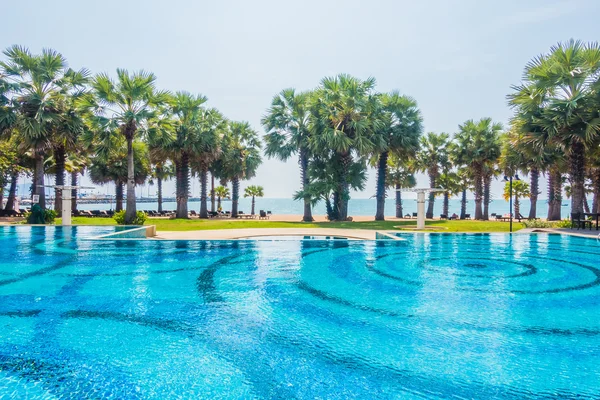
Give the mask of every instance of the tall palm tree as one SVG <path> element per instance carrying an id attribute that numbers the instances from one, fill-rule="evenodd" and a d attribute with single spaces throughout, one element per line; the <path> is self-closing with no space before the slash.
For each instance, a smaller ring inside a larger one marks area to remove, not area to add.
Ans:
<path id="1" fill-rule="evenodd" d="M 334 192 L 334 206 L 336 210 L 335 215 L 340 220 L 346 220 L 348 216 L 349 184 L 349 176 L 352 166 L 358 161 L 364 166 L 366 158 L 374 152 L 381 137 L 374 134 L 377 130 L 379 121 L 375 116 L 378 109 L 378 96 L 374 93 L 375 81 L 372 77 L 364 81 L 344 74 L 333 77 L 324 78 L 312 97 L 310 110 L 309 127 L 311 135 L 309 139 L 311 151 L 337 164 L 336 172 L 336 188 Z"/>
<path id="2" fill-rule="evenodd" d="M 154 117 L 156 109 L 170 99 L 168 92 L 156 90 L 156 78 L 154 74 L 143 71 L 131 73 L 123 69 L 117 69 L 117 81 L 114 80 L 104 73 L 95 76 L 91 84 L 92 90 L 91 95 L 86 96 L 84 105 L 90 109 L 97 124 L 105 127 L 109 130 L 118 129 L 127 141 L 127 203 L 125 217 L 125 224 L 131 224 L 136 217 L 135 179 L 134 142 L 143 130 L 149 118 Z"/>
<path id="3" fill-rule="evenodd" d="M 222 199 L 226 199 L 230 197 L 230 193 L 228 188 L 224 186 L 217 186 L 214 191 L 215 195 L 217 198 L 217 210 L 220 211 L 222 210 Z"/>
<path id="4" fill-rule="evenodd" d="M 597 80 L 600 69 L 600 47 L 597 42 L 585 44 L 580 41 L 571 40 L 551 47 L 550 52 L 535 58 L 526 65 L 522 85 L 513 86 L 514 93 L 509 96 L 510 104 L 516 108 L 518 114 L 528 116 L 533 114 L 532 120 L 540 127 L 537 137 L 538 146 L 548 143 L 556 145 L 562 149 L 569 159 L 569 177 L 572 187 L 572 199 L 571 212 L 583 212 L 586 160 L 586 152 L 600 135 L 600 120 L 597 116 L 597 110 L 589 106 L 595 95 L 594 84 Z M 532 102 L 535 105 L 537 112 L 532 112 Z"/>
<path id="5" fill-rule="evenodd" d="M 421 138 L 420 143 L 420 150 L 418 158 L 420 170 L 426 171 L 429 177 L 430 184 L 430 188 L 436 188 L 441 171 L 449 168 L 449 158 L 448 154 L 449 136 L 446 132 L 438 134 L 430 132 Z M 435 196 L 435 192 L 430 192 L 428 206 L 426 213 L 426 218 L 433 218 Z"/>
<path id="6" fill-rule="evenodd" d="M 455 136 L 455 145 L 453 145 L 453 157 L 456 164 L 469 168 L 473 181 L 475 200 L 475 219 L 481 220 L 485 217 L 483 212 L 484 188 L 484 176 L 486 164 L 491 160 L 496 160 L 499 156 L 500 151 L 498 139 L 503 126 L 499 123 L 495 123 L 489 118 L 484 118 L 478 121 L 469 120 L 459 126 L 459 131 Z"/>
<path id="7" fill-rule="evenodd" d="M 100 153 L 93 157 L 89 169 L 89 175 L 92 182 L 98 184 L 115 183 L 116 211 L 121 211 L 123 208 L 123 193 L 124 185 L 128 178 L 129 169 L 127 163 L 122 161 L 126 159 L 128 149 L 126 142 L 120 135 L 115 135 L 113 145 L 109 154 Z M 135 171 L 134 182 L 137 184 L 143 184 L 150 174 L 150 167 L 148 151 L 145 143 L 138 141 L 133 142 Z"/>
<path id="8" fill-rule="evenodd" d="M 251 186 L 246 187 L 245 190 L 244 197 L 250 197 L 252 198 L 251 205 L 251 214 L 254 215 L 255 213 L 255 198 L 258 197 L 263 197 L 264 195 L 264 190 L 262 186 L 251 185 Z"/>
<path id="9" fill-rule="evenodd" d="M 200 193 L 200 218 L 208 218 L 208 209 L 207 205 L 208 195 L 208 174 L 212 165 L 219 157 L 221 150 L 221 141 L 227 122 L 218 110 L 214 109 L 201 110 L 198 123 L 198 131 L 196 147 L 194 155 L 194 166 L 200 177 L 201 188 Z"/>
<path id="10" fill-rule="evenodd" d="M 438 181 L 438 186 L 445 190 L 442 195 L 443 195 L 443 201 L 442 214 L 449 216 L 449 201 L 450 197 L 461 192 L 462 188 L 459 182 L 459 177 L 457 173 L 450 171 L 446 171 L 439 176 Z"/>
<path id="11" fill-rule="evenodd" d="M 405 157 L 399 157 L 393 153 L 388 159 L 388 165 L 389 171 L 387 175 L 387 186 L 395 188 L 395 200 L 396 218 L 403 218 L 403 209 L 401 189 L 416 187 L 415 168 L 414 163 L 407 161 Z"/>
<path id="12" fill-rule="evenodd" d="M 16 105 L 18 112 L 14 122 L 16 130 L 20 137 L 22 151 L 32 150 L 35 161 L 33 185 L 33 194 L 39 195 L 39 206 L 45 209 L 44 168 L 45 157 L 48 151 L 52 149 L 55 134 L 61 135 L 64 129 L 71 129 L 72 115 L 68 111 L 70 107 L 65 107 L 65 96 L 69 95 L 73 89 L 83 86 L 88 73 L 86 70 L 75 71 L 69 68 L 63 55 L 51 49 L 44 49 L 40 55 L 34 55 L 26 48 L 14 45 L 5 50 L 4 54 L 8 60 L 0 63 L 1 73 L 5 80 L 16 84 L 18 89 L 12 100 Z"/>
<path id="13" fill-rule="evenodd" d="M 309 108 L 310 92 L 296 93 L 295 89 L 291 88 L 283 90 L 273 98 L 271 105 L 261 122 L 267 133 L 264 137 L 265 141 L 265 156 L 270 157 L 276 157 L 283 161 L 287 160 L 294 154 L 298 154 L 301 176 L 301 191 L 304 204 L 303 221 L 308 222 L 313 221 L 311 205 L 311 199 L 307 190 L 309 184 L 308 165 L 311 154 L 309 143 L 310 134 L 309 123 Z"/>
<path id="14" fill-rule="evenodd" d="M 512 182 L 512 194 L 514 197 L 514 212 L 513 216 L 516 218 L 520 218 L 520 199 L 526 197 L 530 196 L 529 184 L 521 180 Z M 508 201 L 510 196 L 510 184 L 508 181 L 505 185 L 503 195 L 504 199 Z"/>
<path id="15" fill-rule="evenodd" d="M 422 132 L 422 117 L 415 100 L 407 96 L 402 96 L 397 92 L 381 95 L 381 107 L 376 116 L 380 120 L 377 133 L 380 138 L 377 142 L 376 154 L 377 160 L 377 191 L 376 195 L 377 205 L 375 220 L 384 220 L 388 167 L 388 160 L 391 153 L 407 159 L 419 149 L 419 139 Z"/>
<path id="16" fill-rule="evenodd" d="M 176 184 L 177 218 L 188 218 L 188 201 L 190 189 L 190 168 L 202 152 L 206 152 L 206 147 L 214 148 L 218 145 L 213 140 L 208 145 L 206 139 L 209 135 L 204 135 L 203 129 L 205 110 L 202 105 L 208 100 L 204 95 L 193 95 L 187 92 L 178 92 L 174 95 L 169 97 L 170 106 L 162 108 L 160 113 L 150 120 L 148 135 L 153 153 L 161 153 L 172 161 L 175 167 Z"/>
<path id="17" fill-rule="evenodd" d="M 241 180 L 254 177 L 257 169 L 261 162 L 260 150 L 261 146 L 259 137 L 257 132 L 253 130 L 248 122 L 229 122 L 223 138 L 223 148 L 221 157 L 217 161 L 219 170 L 221 171 L 222 177 L 232 183 L 232 208 L 231 213 L 233 218 L 238 217 L 239 186 Z"/>

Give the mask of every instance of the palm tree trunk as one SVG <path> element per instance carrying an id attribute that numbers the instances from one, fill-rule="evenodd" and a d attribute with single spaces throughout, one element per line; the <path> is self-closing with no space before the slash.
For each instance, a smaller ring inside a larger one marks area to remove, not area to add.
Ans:
<path id="1" fill-rule="evenodd" d="M 592 212 L 595 213 L 600 213 L 600 168 L 596 168 L 593 175 L 592 179 L 593 183 L 593 197 Z"/>
<path id="2" fill-rule="evenodd" d="M 514 213 L 513 218 L 519 218 L 520 214 L 520 204 L 519 197 L 515 195 L 514 198 Z"/>
<path id="3" fill-rule="evenodd" d="M 466 195 L 467 197 L 467 191 L 465 187 L 462 191 L 461 202 L 460 219 L 463 220 L 466 218 L 466 208 L 467 200 Z"/>
<path id="4" fill-rule="evenodd" d="M 401 188 L 400 184 L 396 184 L 395 187 L 396 190 L 395 197 L 396 218 L 402 218 L 403 216 L 402 202 L 401 193 Z"/>
<path id="5" fill-rule="evenodd" d="M 18 176 L 19 176 L 18 172 L 14 171 L 13 171 L 11 175 L 11 180 L 9 188 L 9 192 L 6 205 L 4 210 L 9 211 L 14 210 L 14 206 L 16 195 L 16 189 L 18 181 Z M 0 206 L 1 208 L 1 204 L 0 202 Z"/>
<path id="6" fill-rule="evenodd" d="M 176 218 L 182 218 L 187 219 L 188 217 L 189 178 L 189 156 L 185 153 L 183 153 L 180 162 L 176 164 L 178 185 L 176 197 L 177 205 Z"/>
<path id="7" fill-rule="evenodd" d="M 426 213 L 426 218 L 433 218 L 434 208 L 435 196 L 435 192 L 430 192 L 429 195 L 428 207 Z M 435 188 L 436 186 L 437 170 L 436 172 L 433 168 L 429 170 L 430 189 L 431 188 Z"/>
<path id="8" fill-rule="evenodd" d="M 162 179 L 159 175 L 159 177 L 157 177 L 157 196 L 158 206 L 157 210 L 160 214 L 163 210 L 162 203 L 163 202 L 162 191 Z"/>
<path id="9" fill-rule="evenodd" d="M 475 200 L 475 219 L 480 221 L 483 217 L 482 207 L 483 191 L 483 187 L 481 166 L 475 166 L 474 171 L 474 178 L 475 194 L 474 192 Z"/>
<path id="10" fill-rule="evenodd" d="M 389 154 L 387 151 L 380 154 L 379 156 L 377 174 L 377 181 L 376 196 L 377 206 L 375 218 L 376 221 L 384 221 L 385 219 L 384 215 L 385 211 L 386 183 L 387 162 Z"/>
<path id="11" fill-rule="evenodd" d="M 232 180 L 232 205 L 231 214 L 232 218 L 237 218 L 238 216 L 238 212 L 239 190 L 239 186 L 240 182 L 238 177 L 234 177 Z"/>
<path id="12" fill-rule="evenodd" d="M 560 171 L 554 169 L 550 169 L 548 176 L 548 204 L 549 202 L 547 220 L 552 221 L 561 220 L 561 215 L 562 191 L 561 175 Z"/>
<path id="13" fill-rule="evenodd" d="M 65 150 L 64 146 L 59 146 L 54 148 L 55 168 L 55 186 L 65 186 L 65 165 L 66 157 Z M 54 209 L 58 217 L 62 217 L 62 189 L 55 188 L 55 198 Z"/>
<path id="14" fill-rule="evenodd" d="M 132 135 L 127 138 L 127 191 L 125 220 L 125 224 L 132 224 L 136 216 L 135 182 L 134 161 L 133 139 Z"/>
<path id="15" fill-rule="evenodd" d="M 200 200 L 200 213 L 199 218 L 208 218 L 207 196 L 208 182 L 208 172 L 206 168 L 202 168 L 200 172 L 200 181 L 201 185 Z"/>
<path id="16" fill-rule="evenodd" d="M 217 198 L 217 208 L 220 212 L 222 210 L 221 199 L 221 198 L 219 195 Z"/>
<path id="17" fill-rule="evenodd" d="M 332 206 L 332 204 L 328 196 L 325 199 L 326 211 L 329 222 L 330 221 L 336 220 L 334 210 Z"/>
<path id="18" fill-rule="evenodd" d="M 215 174 L 211 173 L 211 189 L 210 193 L 211 205 L 211 211 L 213 214 L 216 210 L 215 209 L 215 180 L 214 175 Z"/>
<path id="19" fill-rule="evenodd" d="M 330 220 L 332 221 L 339 220 L 339 210 L 340 196 L 339 192 L 335 191 L 332 195 L 332 199 Z"/>
<path id="20" fill-rule="evenodd" d="M 341 158 L 341 170 L 339 184 L 339 190 L 337 202 L 338 204 L 338 214 L 337 219 L 341 221 L 346 221 L 348 216 L 349 185 L 347 179 L 350 166 L 352 162 L 352 156 L 349 154 L 343 154 Z"/>
<path id="21" fill-rule="evenodd" d="M 305 195 L 309 185 L 308 168 L 308 155 L 305 149 L 301 148 L 299 158 L 300 167 L 301 171 L 302 189 Z M 303 198 L 304 204 L 303 222 L 311 222 L 314 220 L 312 216 L 312 208 L 310 200 L 310 197 L 306 196 Z"/>
<path id="22" fill-rule="evenodd" d="M 71 210 L 74 214 L 77 210 L 77 196 L 78 190 L 76 189 L 71 189 Z M 78 185 L 78 173 L 77 171 L 73 171 L 72 173 L 71 171 L 71 186 L 75 187 L 76 186 Z"/>
<path id="23" fill-rule="evenodd" d="M 534 167 L 530 169 L 531 185 L 530 204 L 531 202 L 530 210 L 528 218 L 531 219 L 535 219 L 537 214 L 537 203 L 539 192 L 539 172 L 538 168 Z"/>
<path id="24" fill-rule="evenodd" d="M 485 220 L 489 220 L 489 212 L 490 196 L 491 184 L 492 176 L 488 174 L 485 174 L 483 178 L 483 212 L 482 219 Z"/>
<path id="25" fill-rule="evenodd" d="M 572 144 L 571 152 L 569 156 L 571 189 L 571 201 L 572 199 L 571 210 L 572 213 L 581 213 L 585 210 L 583 205 L 585 193 L 584 191 L 585 177 L 585 162 L 584 145 L 578 142 Z"/>
<path id="26" fill-rule="evenodd" d="M 253 194 L 252 198 L 251 209 L 251 215 L 255 215 L 255 197 Z"/>
<path id="27" fill-rule="evenodd" d="M 115 194 L 116 200 L 116 204 L 115 211 L 118 212 L 123 210 L 123 192 L 124 186 L 122 182 L 116 182 Z"/>
<path id="28" fill-rule="evenodd" d="M 443 197 L 443 211 L 442 213 L 448 217 L 449 217 L 449 196 L 450 198 L 449 192 L 444 192 Z"/>
<path id="29" fill-rule="evenodd" d="M 590 213 L 590 209 L 588 200 L 586 195 L 584 193 L 583 200 L 583 205 L 585 213 Z"/>
<path id="30" fill-rule="evenodd" d="M 44 210 L 46 205 L 45 198 L 45 188 L 43 187 L 44 183 L 44 156 L 42 152 L 36 151 L 34 156 L 35 160 L 34 181 L 32 194 L 39 195 L 39 206 Z"/>

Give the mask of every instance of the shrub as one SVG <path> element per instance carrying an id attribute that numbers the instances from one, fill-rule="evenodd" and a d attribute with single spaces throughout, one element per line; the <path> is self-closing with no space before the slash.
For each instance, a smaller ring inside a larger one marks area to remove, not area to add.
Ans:
<path id="1" fill-rule="evenodd" d="M 136 216 L 132 222 L 132 225 L 144 225 L 145 222 L 147 217 L 145 213 L 141 211 L 137 211 Z M 125 225 L 125 210 L 121 210 L 123 211 L 116 212 L 113 217 L 115 221 L 116 221 L 118 225 Z"/>
<path id="2" fill-rule="evenodd" d="M 521 222 L 525 225 L 526 228 L 553 228 L 555 227 L 555 223 L 551 221 L 533 220 L 525 220 Z"/>
<path id="3" fill-rule="evenodd" d="M 571 225 L 571 221 L 569 220 L 553 221 L 529 220 L 522 223 L 528 228 L 569 228 Z"/>
<path id="4" fill-rule="evenodd" d="M 35 204 L 29 213 L 25 214 L 25 217 L 28 224 L 49 224 L 53 223 L 57 215 L 55 211 L 51 209 L 43 209 L 37 204 Z"/>
<path id="5" fill-rule="evenodd" d="M 555 227 L 560 228 L 570 228 L 571 226 L 571 221 L 569 220 L 563 220 L 555 222 Z"/>

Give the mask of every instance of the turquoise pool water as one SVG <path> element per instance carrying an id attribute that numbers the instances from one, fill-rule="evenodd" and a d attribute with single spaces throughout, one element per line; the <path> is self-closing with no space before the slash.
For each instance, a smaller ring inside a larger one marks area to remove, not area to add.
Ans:
<path id="1" fill-rule="evenodd" d="M 93 241 L 85 238 L 112 231 L 108 228 L 50 228 L 0 227 L 0 399 L 11 398 L 221 398 L 516 399 L 599 399 L 600 391 L 600 241 L 554 235 L 419 234 L 402 236 L 408 240 L 368 242 L 339 240 L 255 241 Z"/>

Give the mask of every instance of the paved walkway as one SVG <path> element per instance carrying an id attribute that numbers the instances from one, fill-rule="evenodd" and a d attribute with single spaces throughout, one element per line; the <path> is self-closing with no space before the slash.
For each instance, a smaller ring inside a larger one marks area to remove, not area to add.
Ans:
<path id="1" fill-rule="evenodd" d="M 180 231 L 158 231 L 154 239 L 173 240 L 194 240 L 221 239 L 221 240 L 260 236 L 280 236 L 284 235 L 293 236 L 335 236 L 366 240 L 376 240 L 376 230 L 352 229 L 320 228 L 251 228 L 249 229 L 234 229 L 212 230 Z"/>

